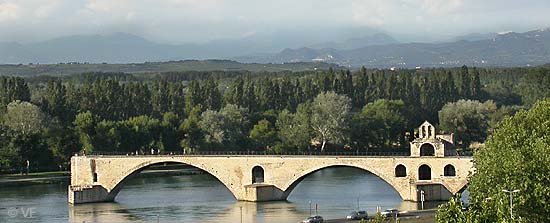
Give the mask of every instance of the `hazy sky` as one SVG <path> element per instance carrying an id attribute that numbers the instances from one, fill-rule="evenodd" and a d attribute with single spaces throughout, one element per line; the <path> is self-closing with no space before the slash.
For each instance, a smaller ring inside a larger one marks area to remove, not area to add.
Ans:
<path id="1" fill-rule="evenodd" d="M 523 31 L 550 26 L 550 0 L 275 0 L 271 1 L 259 0 L 0 0 L 0 41 L 37 41 L 66 35 L 85 34 L 106 34 L 116 32 L 125 32 L 139 35 L 158 42 L 180 43 L 244 37 L 269 32 L 276 32 L 304 27 L 324 28 L 328 29 L 336 27 L 370 27 L 380 29 L 392 34 L 399 38 L 399 34 L 422 36 L 428 38 L 435 36 L 442 37 L 476 32 Z"/>

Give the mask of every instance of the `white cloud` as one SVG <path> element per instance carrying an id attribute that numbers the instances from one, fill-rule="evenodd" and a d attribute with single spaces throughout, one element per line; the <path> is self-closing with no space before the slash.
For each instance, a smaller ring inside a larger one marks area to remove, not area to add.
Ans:
<path id="1" fill-rule="evenodd" d="M 49 0 L 47 1 L 41 1 L 42 4 L 37 4 L 36 3 L 37 7 L 34 11 L 34 15 L 35 17 L 43 19 L 51 16 L 61 5 L 61 0 Z"/>
<path id="2" fill-rule="evenodd" d="M 15 3 L 7 1 L 0 1 L 0 22 L 3 22 L 17 19 L 19 16 L 19 6 Z"/>
<path id="3" fill-rule="evenodd" d="M 463 0 L 423 0 L 422 7 L 422 9 L 426 12 L 431 15 L 441 15 L 455 12 L 460 9 L 463 5 Z"/>
<path id="4" fill-rule="evenodd" d="M 133 1 L 129 0 L 90 0 L 85 4 L 85 8 L 91 10 L 91 11 L 104 12 L 109 12 L 117 10 L 121 10 L 126 11 L 132 8 Z"/>
<path id="5" fill-rule="evenodd" d="M 353 13 L 353 17 L 356 22 L 362 25 L 375 26 L 382 26 L 386 21 L 387 17 L 391 12 L 394 8 L 393 4 L 392 4 L 391 0 L 372 1 L 358 0 L 354 0 L 352 3 Z"/>
<path id="6" fill-rule="evenodd" d="M 530 0 L 528 5 L 521 1 L 507 0 L 316 0 L 124 0 L 0 0 L 0 41 L 28 39 L 47 39 L 53 36 L 96 33 L 127 32 L 145 36 L 152 39 L 183 42 L 192 41 L 204 41 L 221 38 L 238 38 L 246 35 L 252 30 L 259 35 L 263 32 L 274 32 L 278 30 L 308 28 L 361 27 L 366 26 L 375 27 L 392 32 L 432 34 L 443 33 L 488 32 L 517 27 L 548 27 L 550 19 L 550 0 Z M 485 30 L 489 27 L 496 27 L 492 30 Z"/>

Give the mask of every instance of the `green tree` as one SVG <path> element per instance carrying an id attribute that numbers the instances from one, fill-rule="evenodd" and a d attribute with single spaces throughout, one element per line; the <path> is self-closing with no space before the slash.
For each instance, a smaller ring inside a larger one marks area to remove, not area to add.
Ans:
<path id="1" fill-rule="evenodd" d="M 19 165 L 23 162 L 21 156 L 19 147 L 13 145 L 12 141 L 14 137 L 14 133 L 4 126 L 0 124 L 0 171 L 12 171 L 20 167 Z"/>
<path id="2" fill-rule="evenodd" d="M 548 174 L 550 170 L 550 139 L 547 134 L 550 130 L 550 99 L 536 103 L 529 111 L 520 111 L 510 118 L 504 119 L 485 143 L 485 148 L 479 150 L 474 153 L 474 166 L 476 170 L 469 183 L 470 199 L 470 217 L 472 222 L 512 222 L 520 220 L 524 222 L 550 222 L 550 181 Z M 502 192 L 504 190 L 518 190 L 522 192 L 514 194 L 513 206 L 514 219 L 509 218 L 509 194 Z"/>
<path id="3" fill-rule="evenodd" d="M 304 151 L 309 147 L 311 140 L 313 136 L 309 117 L 311 113 L 311 107 L 309 103 L 299 104 L 295 114 L 290 113 L 287 109 L 279 113 L 276 123 L 276 127 L 278 130 L 277 134 L 281 142 L 281 146 L 288 149 L 296 149 Z"/>
<path id="4" fill-rule="evenodd" d="M 203 91 L 202 95 L 204 96 L 204 100 L 202 103 L 205 107 L 207 109 L 216 110 L 220 109 L 222 102 L 222 96 L 218 88 L 218 83 L 211 78 L 209 78 L 205 83 L 203 87 L 201 88 Z"/>
<path id="5" fill-rule="evenodd" d="M 27 102 L 22 102 L 17 100 L 8 104 L 6 113 L 3 118 L 3 124 L 8 128 L 3 130 L 3 134 L 6 134 L 1 146 L 0 157 L 3 168 L 12 168 L 17 169 L 22 166 L 24 161 L 29 160 L 32 169 L 46 169 L 54 165 L 51 154 L 43 140 L 43 133 L 48 126 L 48 122 L 45 114 L 37 106 Z"/>
<path id="6" fill-rule="evenodd" d="M 4 116 L 4 125 L 13 130 L 19 132 L 23 134 L 35 134 L 41 132 L 48 124 L 46 115 L 41 111 L 39 107 L 28 102 L 15 101 L 8 104 L 6 113 Z"/>
<path id="7" fill-rule="evenodd" d="M 163 80 L 154 83 L 151 97 L 151 101 L 153 113 L 153 117 L 157 118 L 162 117 L 163 113 L 167 112 L 169 110 L 170 106 L 169 88 L 167 82 Z M 141 114 L 144 115 L 146 114 Z"/>
<path id="8" fill-rule="evenodd" d="M 123 121 L 121 124 L 129 130 L 129 134 L 125 137 L 121 137 L 122 143 L 125 145 L 123 151 L 130 151 L 137 150 L 143 153 L 150 153 L 150 149 L 161 149 L 161 142 L 159 138 L 161 134 L 160 121 L 157 119 L 151 118 L 147 116 L 139 116 Z"/>
<path id="9" fill-rule="evenodd" d="M 76 117 L 74 122 L 75 130 L 79 138 L 80 144 L 82 145 L 81 152 L 88 153 L 92 152 L 94 150 L 93 139 L 95 132 L 95 127 L 97 122 L 99 118 L 88 111 L 89 112 L 79 113 Z"/>
<path id="10" fill-rule="evenodd" d="M 435 218 L 437 223 L 461 223 L 466 222 L 467 217 L 465 213 L 462 210 L 463 205 L 461 201 L 460 200 L 460 194 L 459 196 L 455 196 L 451 198 L 448 202 L 439 206 L 436 212 L 436 214 Z"/>
<path id="11" fill-rule="evenodd" d="M 396 144 L 403 144 L 404 140 L 404 133 L 406 130 L 407 124 L 404 113 L 404 103 L 400 100 L 393 100 L 379 99 L 364 106 L 363 110 L 360 114 L 356 115 L 355 120 L 353 125 L 354 129 L 353 139 L 357 142 L 363 142 L 361 146 L 373 145 L 379 148 Z"/>
<path id="12" fill-rule="evenodd" d="M 440 126 L 443 131 L 456 134 L 456 138 L 459 144 L 463 146 L 467 146 L 474 142 L 484 142 L 487 136 L 487 131 L 489 127 L 489 121 L 491 116 L 496 110 L 496 106 L 494 102 L 490 101 L 483 103 L 477 101 L 465 100 L 460 100 L 454 103 L 447 103 L 439 112 L 439 120 Z"/>
<path id="13" fill-rule="evenodd" d="M 179 129 L 180 123 L 180 119 L 178 115 L 172 112 L 166 112 L 163 116 L 162 122 L 160 124 L 161 130 L 160 141 L 162 144 L 162 148 L 158 148 L 162 151 L 181 151 L 180 143 L 182 135 Z"/>
<path id="14" fill-rule="evenodd" d="M 180 124 L 179 129 L 183 136 L 180 144 L 183 148 L 185 152 L 191 152 L 195 150 L 199 149 L 200 145 L 201 145 L 203 136 L 199 124 L 201 111 L 202 109 L 200 105 L 196 105 L 190 112 L 188 117 Z"/>
<path id="15" fill-rule="evenodd" d="M 262 148 L 267 148 L 271 147 L 274 143 L 276 139 L 276 132 L 273 128 L 271 123 L 264 119 L 262 120 L 261 120 L 250 130 L 249 137 L 257 147 Z"/>
<path id="16" fill-rule="evenodd" d="M 50 124 L 48 128 L 44 132 L 43 137 L 45 140 L 48 148 L 51 152 L 54 159 L 53 161 L 58 164 L 64 167 L 68 166 L 70 158 L 74 153 L 78 153 L 82 147 L 79 141 L 79 138 L 75 130 L 70 126 L 65 126 L 60 122 L 57 121 Z"/>
<path id="17" fill-rule="evenodd" d="M 534 104 L 538 100 L 550 97 L 550 69 L 544 68 L 534 68 L 536 69 L 529 70 L 527 74 L 523 76 L 519 85 L 519 92 L 521 96 L 522 100 L 526 105 L 530 105 Z"/>
<path id="18" fill-rule="evenodd" d="M 7 105 L 11 102 L 18 100 L 23 101 L 30 101 L 31 97 L 31 94 L 28 86 L 24 79 L 19 77 L 0 77 L 0 114 L 4 113 Z"/>
<path id="19" fill-rule="evenodd" d="M 229 148 L 236 146 L 242 146 L 244 143 L 245 136 L 243 128 L 247 123 L 246 110 L 235 105 L 229 104 L 219 111 L 207 110 L 202 113 L 199 125 L 201 129 L 205 134 L 205 142 L 209 143 L 213 146 L 216 147 L 223 145 Z"/>
<path id="20" fill-rule="evenodd" d="M 324 151 L 327 142 L 338 143 L 343 143 L 347 142 L 347 132 L 349 128 L 348 123 L 350 117 L 351 99 L 346 96 L 337 94 L 333 92 L 328 92 L 319 94 L 312 103 L 311 112 L 312 110 L 311 119 L 311 126 L 315 133 L 315 137 L 321 144 L 321 151 Z"/>
<path id="21" fill-rule="evenodd" d="M 376 223 L 383 223 L 387 221 L 388 220 L 386 216 L 381 214 L 380 212 L 376 212 L 374 217 L 375 218 L 371 220 L 371 222 Z"/>
<path id="22" fill-rule="evenodd" d="M 61 80 L 54 80 L 56 81 L 50 80 L 52 81 L 48 81 L 45 91 L 43 92 L 44 96 L 44 110 L 48 112 L 52 116 L 59 120 L 63 124 L 65 125 L 73 121 L 74 115 L 74 111 L 68 107 L 67 101 L 65 95 L 66 97 L 66 87 L 62 84 Z"/>

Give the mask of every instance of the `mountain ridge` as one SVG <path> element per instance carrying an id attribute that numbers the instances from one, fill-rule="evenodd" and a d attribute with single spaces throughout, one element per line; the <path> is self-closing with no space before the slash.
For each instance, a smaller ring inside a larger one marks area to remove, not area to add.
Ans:
<path id="1" fill-rule="evenodd" d="M 229 59 L 247 63 L 323 62 L 333 63 L 349 67 L 358 67 L 362 66 L 382 68 L 393 67 L 413 68 L 418 67 L 442 67 L 467 65 L 480 66 L 537 66 L 550 62 L 550 28 L 544 28 L 522 33 L 510 32 L 493 35 L 488 33 L 488 39 L 474 40 L 462 40 L 445 42 L 425 43 L 418 42 L 400 43 L 387 34 L 378 32 L 361 37 L 320 43 L 307 46 L 282 48 L 278 51 L 268 52 L 278 47 L 266 47 L 272 40 L 257 36 L 234 40 L 215 41 L 201 44 L 166 44 L 156 43 L 135 35 L 123 33 L 115 33 L 108 35 L 79 35 L 62 37 L 38 43 L 22 44 L 15 42 L 0 42 L 0 64 L 54 63 L 80 62 L 95 63 L 134 63 L 197 59 Z M 286 34 L 289 39 L 293 34 Z M 295 42 L 289 45 L 299 45 Z"/>
<path id="2" fill-rule="evenodd" d="M 322 51 L 310 48 L 290 49 L 266 58 L 241 57 L 236 60 L 243 62 L 277 62 L 322 61 L 353 67 L 365 66 L 370 67 L 402 67 L 406 68 L 423 67 L 445 67 L 466 65 L 483 66 L 528 66 L 544 64 L 550 62 L 550 29 L 542 29 L 521 33 L 511 32 L 497 35 L 493 38 L 473 41 L 462 40 L 453 42 L 435 43 L 404 43 L 385 45 L 377 45 L 348 50 L 335 50 L 330 53 L 340 56 L 329 59 L 322 59 L 329 54 Z M 308 54 L 299 54 L 306 51 Z"/>

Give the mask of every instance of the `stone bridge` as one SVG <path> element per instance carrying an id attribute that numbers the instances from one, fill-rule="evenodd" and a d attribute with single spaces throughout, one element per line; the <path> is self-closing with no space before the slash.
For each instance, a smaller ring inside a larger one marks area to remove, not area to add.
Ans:
<path id="1" fill-rule="evenodd" d="M 166 156 L 162 155 L 140 156 L 74 156 L 71 160 L 71 184 L 68 191 L 69 202 L 75 204 L 93 202 L 113 201 L 127 180 L 149 166 L 164 163 L 179 163 L 189 165 L 200 169 L 212 175 L 228 188 L 237 200 L 252 201 L 262 201 L 285 200 L 296 186 L 302 179 L 320 169 L 337 166 L 344 166 L 358 168 L 369 172 L 379 177 L 393 187 L 399 194 L 403 200 L 417 201 L 421 200 L 421 194 L 424 193 L 424 200 L 446 200 L 454 194 L 461 192 L 467 184 L 469 175 L 473 168 L 472 157 L 459 157 L 454 145 L 454 134 L 442 135 L 436 135 L 436 128 L 428 122 L 424 122 L 415 132 L 416 137 L 410 144 L 410 156 L 383 156 L 277 155 L 188 155 Z"/>
<path id="2" fill-rule="evenodd" d="M 228 188 L 237 200 L 250 201 L 262 201 L 285 200 L 300 181 L 307 176 L 321 169 L 337 166 L 344 166 L 358 168 L 369 172 L 379 177 L 393 187 L 399 194 L 403 200 L 417 201 L 421 198 L 419 191 L 424 191 L 425 200 L 444 200 L 464 189 L 468 181 L 468 175 L 472 168 L 471 157 L 410 157 L 336 156 L 240 155 L 235 156 L 221 155 L 184 155 L 170 156 L 158 155 L 156 156 L 74 156 L 71 160 L 71 181 L 68 198 L 70 203 L 76 204 L 81 203 L 113 201 L 127 180 L 149 166 L 164 163 L 177 163 L 189 165 L 200 169 L 212 175 Z"/>

